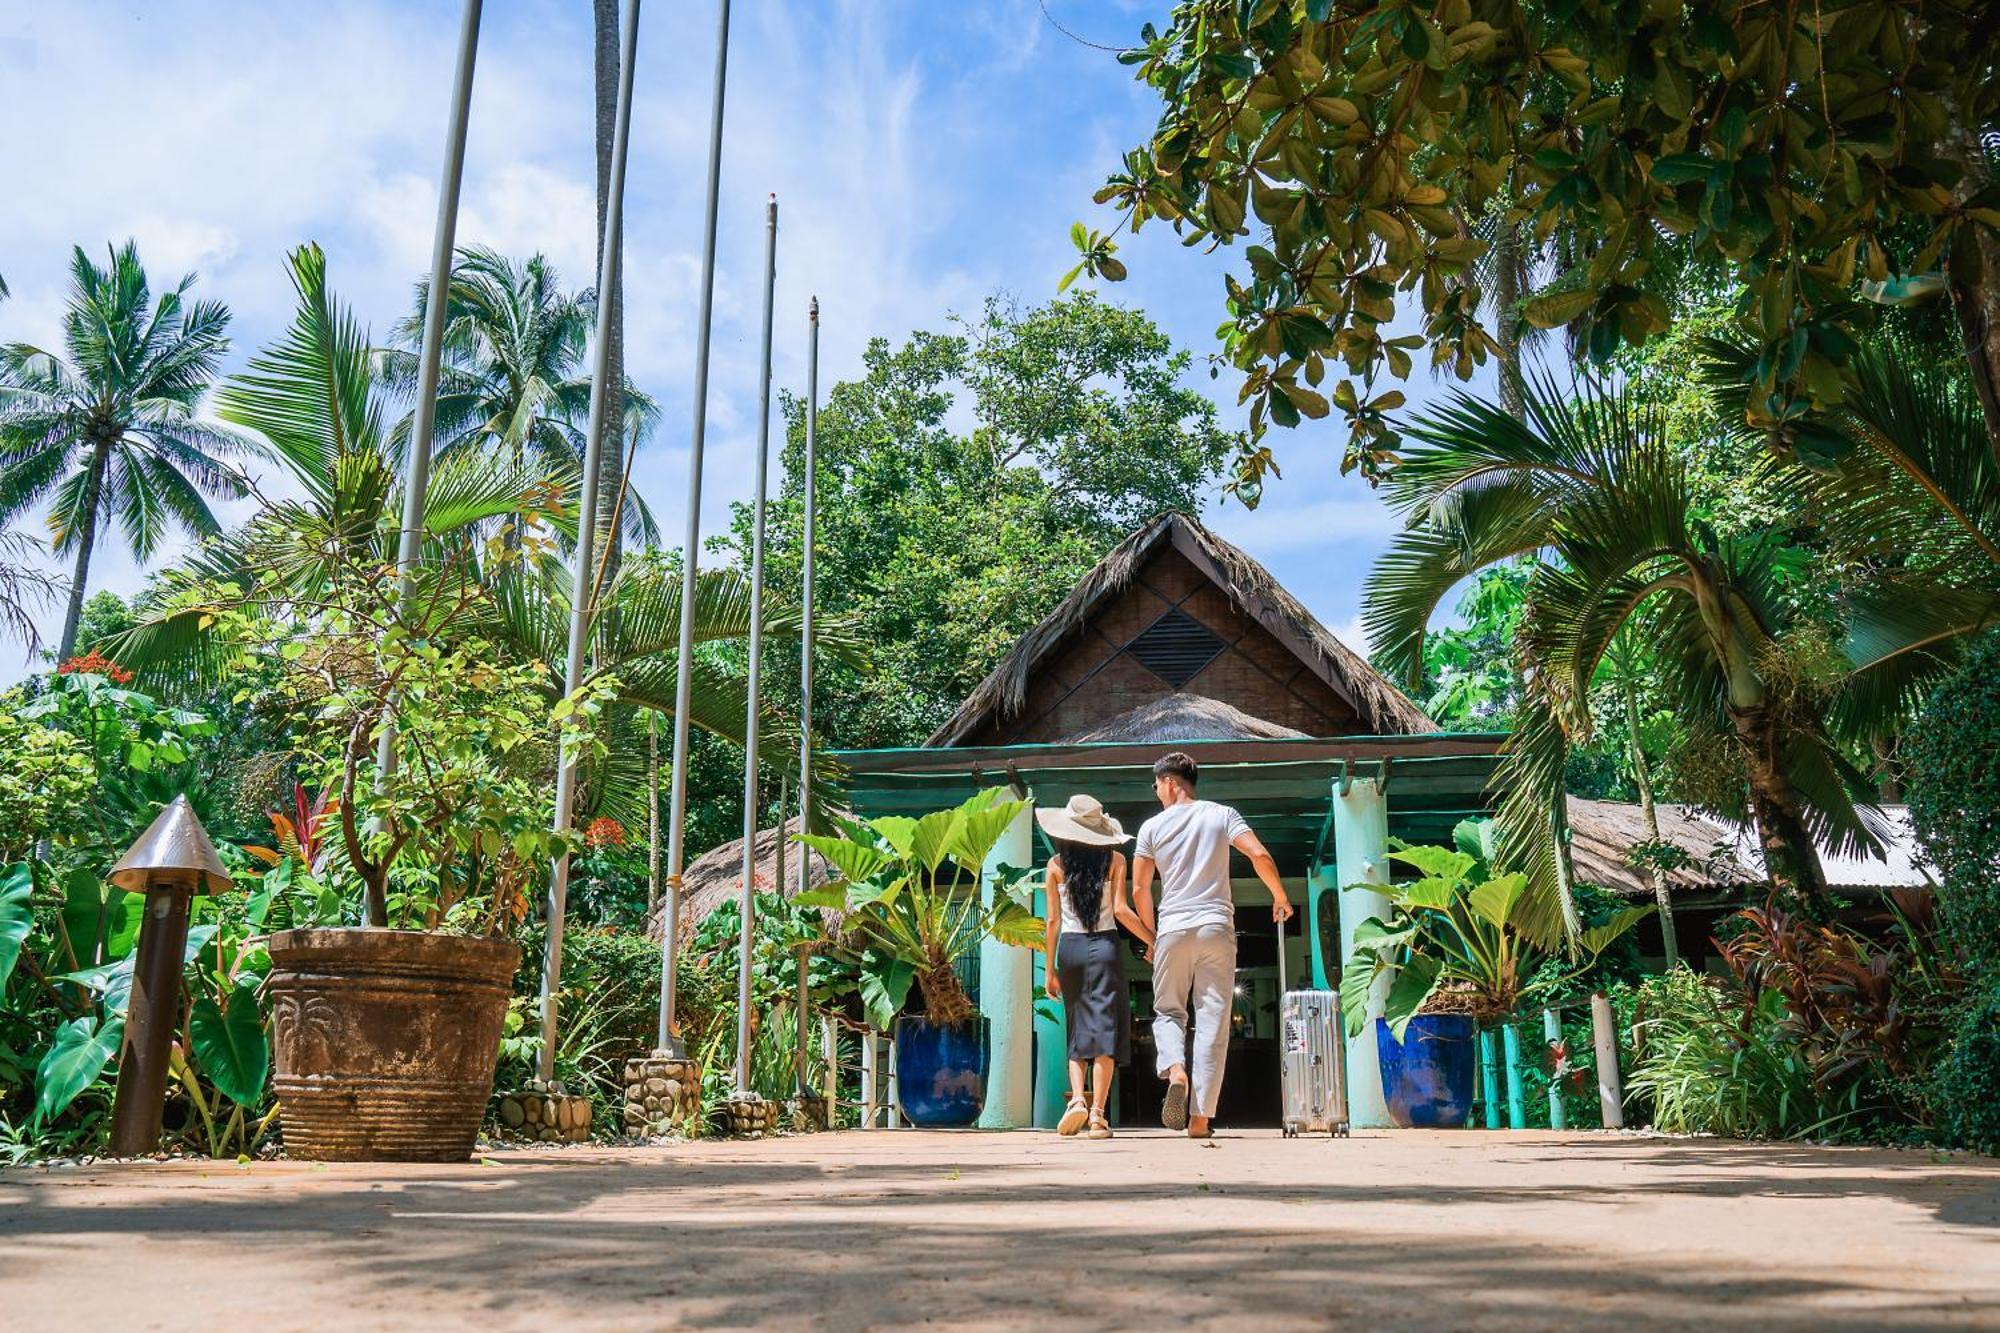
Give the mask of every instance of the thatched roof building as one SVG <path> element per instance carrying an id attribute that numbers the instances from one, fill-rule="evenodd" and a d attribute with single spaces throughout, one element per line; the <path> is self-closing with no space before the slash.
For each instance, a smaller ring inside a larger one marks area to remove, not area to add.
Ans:
<path id="1" fill-rule="evenodd" d="M 1182 512 L 1157 515 L 1110 552 L 1051 614 L 1025 635 L 926 745 L 949 747 L 1051 742 L 1089 732 L 1141 706 L 1183 692 L 1220 701 L 1297 736 L 1404 735 L 1436 732 L 1436 726 L 1417 706 L 1325 627 L 1259 563 Z"/>
<path id="2" fill-rule="evenodd" d="M 684 867 L 677 933 L 683 946 L 702 922 L 725 902 L 736 901 L 741 891 L 743 841 L 740 837 L 707 852 Z M 756 835 L 753 877 L 756 892 L 767 893 L 778 885 L 780 844 L 783 839 L 783 891 L 788 899 L 798 894 L 798 859 L 802 854 L 810 859 L 813 886 L 817 887 L 833 878 L 831 867 L 822 856 L 788 840 L 800 830 L 796 817 L 782 826 L 763 829 Z M 647 934 L 656 940 L 660 935 L 663 915 L 657 907 L 646 923 Z"/>

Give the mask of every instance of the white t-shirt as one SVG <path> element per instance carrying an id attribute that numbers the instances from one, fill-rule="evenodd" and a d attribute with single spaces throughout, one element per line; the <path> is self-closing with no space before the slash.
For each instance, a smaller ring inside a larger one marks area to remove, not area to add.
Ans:
<path id="1" fill-rule="evenodd" d="M 1251 831 L 1236 809 L 1199 798 L 1167 807 L 1141 824 L 1135 844 L 1135 856 L 1153 859 L 1158 873 L 1156 932 L 1163 934 L 1211 925 L 1234 925 L 1229 860 L 1232 840 Z"/>

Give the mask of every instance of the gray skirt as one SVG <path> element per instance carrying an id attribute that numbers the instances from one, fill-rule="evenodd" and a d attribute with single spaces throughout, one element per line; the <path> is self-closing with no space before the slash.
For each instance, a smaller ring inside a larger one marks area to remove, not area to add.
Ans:
<path id="1" fill-rule="evenodd" d="M 1065 931 L 1058 937 L 1057 968 L 1067 1023 L 1067 1055 L 1070 1060 L 1086 1061 L 1107 1055 L 1123 1064 L 1130 1058 L 1130 1006 L 1125 976 L 1123 940 L 1118 930 L 1080 934 Z"/>

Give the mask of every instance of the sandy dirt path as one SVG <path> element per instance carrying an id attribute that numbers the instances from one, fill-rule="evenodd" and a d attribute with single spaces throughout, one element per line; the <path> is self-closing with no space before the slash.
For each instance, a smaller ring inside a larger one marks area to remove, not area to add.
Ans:
<path id="1" fill-rule="evenodd" d="M 897 1131 L 643 1149 L 500 1152 L 467 1167 L 162 1164 L 0 1172 L 0 1329 L 654 1329 L 676 1325 L 851 1329 L 903 1326 L 1378 1328 L 1696 1327 L 1838 1329 L 2000 1325 L 2000 1162 L 1925 1153 L 1675 1141 L 1617 1135 L 1397 1133 L 1286 1143 L 1270 1132 L 1226 1135 L 1206 1147 L 1155 1131 L 1098 1143 L 1041 1135 Z"/>

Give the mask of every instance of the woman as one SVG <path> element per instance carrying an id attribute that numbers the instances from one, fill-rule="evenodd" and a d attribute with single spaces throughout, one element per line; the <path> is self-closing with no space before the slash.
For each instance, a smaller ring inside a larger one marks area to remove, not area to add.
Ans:
<path id="1" fill-rule="evenodd" d="M 1128 902 L 1128 859 L 1115 848 L 1131 839 L 1095 798 L 1078 793 L 1064 807 L 1036 809 L 1036 820 L 1057 848 L 1046 869 L 1047 995 L 1063 1002 L 1067 1021 L 1067 1049 L 1071 1097 L 1057 1130 L 1071 1137 L 1087 1125 L 1090 1139 L 1112 1138 L 1105 1110 L 1114 1068 L 1129 1058 L 1129 1009 L 1119 923 L 1150 944 L 1150 935 Z"/>

